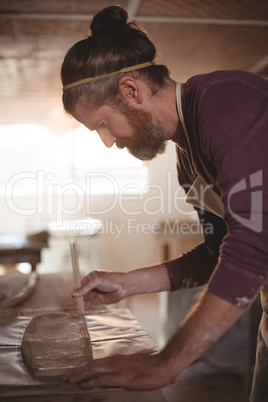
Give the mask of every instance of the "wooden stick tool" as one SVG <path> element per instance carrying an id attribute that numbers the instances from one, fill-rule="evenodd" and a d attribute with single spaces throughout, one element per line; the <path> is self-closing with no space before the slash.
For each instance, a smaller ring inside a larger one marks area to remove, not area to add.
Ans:
<path id="1" fill-rule="evenodd" d="M 76 243 L 75 241 L 69 241 L 71 254 L 72 264 L 73 274 L 74 280 L 74 284 L 75 288 L 81 287 L 81 279 L 79 266 L 77 250 Z M 77 313 L 80 314 L 84 314 L 85 312 L 83 297 L 79 296 L 80 297 L 76 297 Z"/>

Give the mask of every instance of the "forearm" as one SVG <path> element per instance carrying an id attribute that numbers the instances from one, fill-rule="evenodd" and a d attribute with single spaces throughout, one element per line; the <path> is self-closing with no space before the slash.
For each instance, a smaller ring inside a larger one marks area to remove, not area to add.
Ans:
<path id="1" fill-rule="evenodd" d="M 243 314 L 244 310 L 233 305 L 216 296 L 206 289 L 200 300 L 190 311 L 187 316 L 161 353 L 164 364 L 174 377 L 195 360 L 202 355 L 205 350 L 207 349 Z"/>
<path id="2" fill-rule="evenodd" d="M 235 322 L 243 312 L 243 310 L 228 303 L 206 290 L 201 300 L 188 315 L 179 329 L 161 352 L 150 355 L 142 353 L 137 354 L 117 355 L 91 361 L 84 366 L 78 368 L 66 376 L 63 380 L 73 383 L 83 382 L 84 386 L 90 387 L 103 386 L 118 386 L 124 388 L 147 390 L 157 389 L 169 385 L 176 376 L 181 371 L 197 358 Z M 142 272 L 136 272 L 130 274 L 140 276 Z"/>
<path id="3" fill-rule="evenodd" d="M 157 264 L 151 266 L 139 268 L 134 269 L 124 274 L 124 282 L 123 287 L 125 287 L 128 296 L 138 294 L 151 293 L 170 290 L 170 281 L 165 267 L 161 264 Z"/>
<path id="4" fill-rule="evenodd" d="M 72 292 L 72 296 L 75 297 L 83 296 L 86 307 L 101 304 L 113 304 L 129 296 L 137 294 L 157 292 L 170 289 L 170 282 L 165 267 L 161 264 L 157 265 L 134 269 L 128 272 L 94 271 L 85 276 L 82 281 L 82 286 L 76 289 Z"/>

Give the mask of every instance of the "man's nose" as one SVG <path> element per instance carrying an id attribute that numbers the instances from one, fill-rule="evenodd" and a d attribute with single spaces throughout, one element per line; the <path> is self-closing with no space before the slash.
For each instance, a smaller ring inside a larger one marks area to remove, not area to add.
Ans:
<path id="1" fill-rule="evenodd" d="M 107 148 L 111 148 L 115 142 L 116 141 L 116 137 L 115 137 L 110 133 L 106 131 L 102 131 L 98 132 L 100 138 L 104 144 Z"/>

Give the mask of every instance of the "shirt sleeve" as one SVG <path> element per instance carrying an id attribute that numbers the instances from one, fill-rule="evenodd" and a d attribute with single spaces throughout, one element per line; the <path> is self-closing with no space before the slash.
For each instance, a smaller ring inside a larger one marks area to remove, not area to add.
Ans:
<path id="1" fill-rule="evenodd" d="M 227 233 L 222 242 L 217 265 L 207 285 L 210 291 L 227 301 L 242 308 L 249 307 L 261 289 L 268 280 L 268 249 L 267 245 L 268 233 L 267 177 L 268 145 L 268 102 L 265 90 L 244 82 L 230 80 L 229 82 L 216 84 L 204 93 L 199 108 L 199 133 L 204 153 L 217 169 L 217 176 L 216 183 L 221 192 L 221 198 L 224 205 L 224 219 L 227 229 Z"/>
<path id="2" fill-rule="evenodd" d="M 226 233 L 226 227 L 223 220 L 209 212 L 197 209 L 200 222 L 202 222 L 204 242 L 198 245 L 190 251 L 173 260 L 164 263 L 170 280 L 172 291 L 188 287 L 199 286 L 203 285 L 207 283 L 218 262 L 219 250 L 222 240 Z"/>

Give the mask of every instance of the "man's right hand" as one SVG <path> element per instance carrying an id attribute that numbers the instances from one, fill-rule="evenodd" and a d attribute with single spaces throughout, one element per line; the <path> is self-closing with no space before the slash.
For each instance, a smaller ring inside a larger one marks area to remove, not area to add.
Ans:
<path id="1" fill-rule="evenodd" d="M 141 268 L 137 268 L 127 272 L 116 272 L 96 270 L 92 272 L 83 278 L 81 287 L 72 292 L 73 297 L 83 296 L 85 304 L 88 307 L 100 304 L 113 304 L 129 296 L 139 294 L 143 294 L 170 290 L 170 282 L 164 265 L 160 264 Z"/>
<path id="2" fill-rule="evenodd" d="M 88 307 L 100 304 L 112 304 L 117 302 L 128 296 L 126 289 L 124 287 L 124 273 L 116 272 L 94 271 L 89 274 L 83 278 L 81 287 L 73 291 L 72 294 L 73 297 L 83 296 L 85 304 Z"/>

